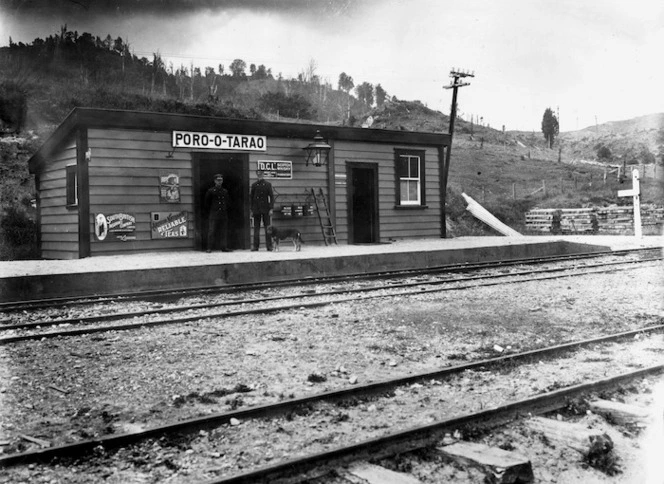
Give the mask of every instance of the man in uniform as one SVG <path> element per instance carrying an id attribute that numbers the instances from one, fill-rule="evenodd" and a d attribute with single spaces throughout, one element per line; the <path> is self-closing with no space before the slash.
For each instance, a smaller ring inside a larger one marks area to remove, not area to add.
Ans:
<path id="1" fill-rule="evenodd" d="M 215 186 L 207 190 L 205 197 L 205 205 L 209 212 L 208 225 L 207 252 L 210 253 L 215 247 L 216 234 L 219 233 L 219 239 L 222 252 L 230 252 L 227 246 L 228 216 L 228 208 L 230 203 L 228 191 L 222 187 L 223 181 L 223 175 L 217 173 L 214 177 Z"/>
<path id="2" fill-rule="evenodd" d="M 273 190 L 271 184 L 264 180 L 264 173 L 260 168 L 257 172 L 258 180 L 252 184 L 250 191 L 251 209 L 253 220 L 254 231 L 252 251 L 258 251 L 260 244 L 260 224 L 262 220 L 264 226 L 266 243 L 266 247 L 268 251 L 272 250 L 271 238 L 266 229 L 271 225 L 271 216 L 273 212 L 274 200 Z"/>

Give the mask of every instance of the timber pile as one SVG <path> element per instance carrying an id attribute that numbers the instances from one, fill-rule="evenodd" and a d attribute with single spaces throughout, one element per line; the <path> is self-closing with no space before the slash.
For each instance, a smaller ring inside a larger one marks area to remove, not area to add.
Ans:
<path id="1" fill-rule="evenodd" d="M 526 222 L 526 229 L 532 232 L 559 233 L 560 229 L 560 215 L 558 209 L 533 209 L 525 214 Z"/>
<path id="2" fill-rule="evenodd" d="M 634 215 L 632 206 L 612 206 L 597 208 L 598 232 L 602 234 L 634 234 Z M 651 205 L 641 205 L 641 222 L 644 234 L 653 233 L 659 233 L 659 229 L 664 223 L 664 208 Z"/>
<path id="3" fill-rule="evenodd" d="M 574 209 L 534 209 L 526 213 L 526 230 L 532 232 L 558 234 L 603 234 L 626 235 L 634 233 L 633 206 L 612 206 Z M 652 205 L 641 205 L 641 212 L 642 225 L 644 234 L 659 234 L 664 224 L 664 207 L 659 207 Z"/>
<path id="4" fill-rule="evenodd" d="M 560 231 L 564 234 L 592 234 L 597 232 L 598 226 L 596 214 L 594 208 L 581 208 L 577 209 L 560 209 Z"/>
<path id="5" fill-rule="evenodd" d="M 598 209 L 598 227 L 599 233 L 606 234 L 622 234 L 633 230 L 634 226 L 633 207 L 629 206 L 621 207 L 614 206 L 610 207 L 603 207 Z"/>

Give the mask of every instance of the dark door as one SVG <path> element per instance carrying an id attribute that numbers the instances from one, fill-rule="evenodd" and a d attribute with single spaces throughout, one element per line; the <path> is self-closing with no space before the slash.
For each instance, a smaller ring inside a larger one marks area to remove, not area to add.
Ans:
<path id="1" fill-rule="evenodd" d="M 377 165 L 365 163 L 349 163 L 347 176 L 350 181 L 349 192 L 349 242 L 357 244 L 379 243 L 378 204 L 377 177 Z"/>
<path id="2" fill-rule="evenodd" d="M 195 245 L 197 250 L 207 250 L 208 211 L 204 204 L 206 191 L 214 185 L 213 176 L 218 173 L 222 174 L 224 178 L 223 187 L 228 190 L 231 203 L 229 208 L 228 235 L 228 248 L 233 249 L 247 249 L 249 240 L 249 211 L 248 198 L 249 169 L 248 156 L 241 154 L 194 154 L 193 185 L 195 217 Z"/>

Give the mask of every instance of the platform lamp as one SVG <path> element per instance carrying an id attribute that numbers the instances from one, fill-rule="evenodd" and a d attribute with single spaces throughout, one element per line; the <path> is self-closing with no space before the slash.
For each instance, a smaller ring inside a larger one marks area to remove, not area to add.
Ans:
<path id="1" fill-rule="evenodd" d="M 306 147 L 302 149 L 306 151 L 306 165 L 308 166 L 309 162 L 318 167 L 328 163 L 329 155 L 331 147 L 321 135 L 319 130 L 317 130 L 312 142 Z"/>

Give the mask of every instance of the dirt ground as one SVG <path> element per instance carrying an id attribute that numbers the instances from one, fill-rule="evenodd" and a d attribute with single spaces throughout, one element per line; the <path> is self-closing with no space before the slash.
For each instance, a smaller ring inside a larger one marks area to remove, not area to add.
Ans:
<path id="1" fill-rule="evenodd" d="M 33 448 L 33 444 L 17 437 L 22 434 L 61 444 L 95 436 L 141 429 L 171 421 L 323 391 L 453 365 L 461 362 L 663 323 L 664 319 L 664 271 L 661 263 L 611 273 L 414 296 L 367 300 L 264 316 L 202 321 L 180 325 L 18 344 L 0 347 L 0 452 L 13 452 Z M 621 474 L 612 477 L 577 463 L 564 451 L 553 451 L 515 425 L 500 433 L 516 449 L 532 453 L 539 482 L 593 482 L 604 483 L 643 482 L 653 446 L 648 439 L 662 437 L 661 427 L 653 425 L 637 439 L 617 429 L 606 426 L 620 451 Z M 558 383 L 559 378 L 536 374 L 509 382 L 537 394 Z M 90 482 L 91 475 L 79 475 L 75 481 L 63 481 L 60 474 L 47 469 L 25 470 L 25 482 L 31 481 L 36 472 L 40 482 Z M 662 412 L 661 390 L 655 380 L 638 387 L 646 393 L 627 396 L 651 404 Z M 448 466 L 442 472 L 456 482 L 482 482 L 478 475 Z M 103 482 L 123 482 L 126 470 L 110 468 L 104 475 Z M 234 446 L 254 450 L 255 442 L 241 433 L 233 436 Z M 477 395 L 467 394 L 445 404 L 470 407 Z M 655 357 L 662 359 L 661 339 L 646 345 Z M 148 482 L 158 482 L 176 475 L 153 473 Z M 312 383 L 311 374 L 324 375 L 325 382 Z M 583 417 L 594 425 L 603 425 L 595 415 Z M 183 474 L 171 482 L 188 482 Z M 322 430 L 311 428 L 312 440 Z M 559 370 L 573 375 L 574 368 Z M 13 479 L 24 475 L 12 472 Z"/>

